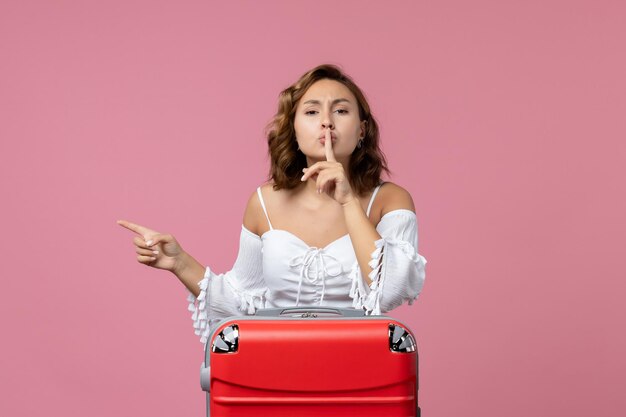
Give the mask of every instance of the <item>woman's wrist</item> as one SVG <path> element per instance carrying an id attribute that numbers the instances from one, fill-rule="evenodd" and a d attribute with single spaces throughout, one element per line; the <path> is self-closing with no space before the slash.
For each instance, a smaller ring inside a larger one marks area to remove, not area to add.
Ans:
<path id="1" fill-rule="evenodd" d="M 201 293 L 198 284 L 203 278 L 205 274 L 206 268 L 185 251 L 180 256 L 171 272 L 173 272 L 185 287 L 196 297 Z"/>
<path id="2" fill-rule="evenodd" d="M 193 259 L 188 253 L 183 251 L 177 258 L 173 268 L 172 268 L 171 272 L 180 278 L 184 274 L 186 270 L 188 270 L 191 263 Z"/>
<path id="3" fill-rule="evenodd" d="M 342 208 L 346 209 L 350 209 L 353 207 L 351 206 L 356 206 L 361 207 L 360 204 L 359 199 L 353 196 L 349 197 L 346 202 L 341 203 Z"/>
<path id="4" fill-rule="evenodd" d="M 363 223 L 369 223 L 367 215 L 358 198 L 356 197 L 342 204 L 341 203 L 343 211 L 345 220 L 349 231 L 355 230 L 354 228 L 358 229 L 362 227 Z"/>

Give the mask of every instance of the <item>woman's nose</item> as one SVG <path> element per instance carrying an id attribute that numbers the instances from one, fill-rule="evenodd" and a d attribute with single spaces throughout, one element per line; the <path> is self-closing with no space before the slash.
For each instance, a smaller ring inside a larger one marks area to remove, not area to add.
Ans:
<path id="1" fill-rule="evenodd" d="M 323 129 L 330 128 L 330 129 L 334 128 L 334 126 L 331 119 L 331 115 L 330 112 L 324 112 L 322 119 L 322 127 Z"/>

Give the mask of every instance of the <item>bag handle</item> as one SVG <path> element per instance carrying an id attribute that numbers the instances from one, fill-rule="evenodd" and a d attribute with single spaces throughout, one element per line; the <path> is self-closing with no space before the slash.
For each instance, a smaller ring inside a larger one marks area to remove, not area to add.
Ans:
<path id="1" fill-rule="evenodd" d="M 335 316 L 342 317 L 361 317 L 365 316 L 365 311 L 361 310 L 340 308 L 322 307 L 290 307 L 288 308 L 281 308 L 261 309 L 256 311 L 256 316 L 270 317 L 285 316 L 304 318 L 331 317 Z"/>

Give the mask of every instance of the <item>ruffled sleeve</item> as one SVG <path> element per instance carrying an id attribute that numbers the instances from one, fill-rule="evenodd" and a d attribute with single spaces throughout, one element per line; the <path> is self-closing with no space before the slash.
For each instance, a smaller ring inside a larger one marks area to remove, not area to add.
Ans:
<path id="1" fill-rule="evenodd" d="M 268 289 L 265 283 L 262 272 L 262 243 L 259 237 L 242 226 L 239 250 L 233 269 L 223 274 L 215 274 L 207 266 L 203 279 L 199 282 L 200 292 L 197 298 L 190 292 L 187 298 L 189 302 L 188 308 L 192 315 L 193 325 L 196 335 L 200 336 L 200 341 L 205 344 L 213 328 L 221 319 L 234 315 L 253 314 L 260 308 L 265 308 Z"/>
<path id="2" fill-rule="evenodd" d="M 420 293 L 424 284 L 426 259 L 417 252 L 417 223 L 415 213 L 409 210 L 401 209 L 391 211 L 383 216 L 376 228 L 382 238 L 375 242 L 375 249 L 371 256 L 370 266 L 372 270 L 369 276 L 372 282 L 370 286 L 366 285 L 362 277 L 359 265 L 355 263 L 352 270 L 352 287 L 350 294 L 355 308 L 364 309 L 367 314 L 376 315 L 387 312 L 399 306 L 405 302 L 412 304 Z"/>

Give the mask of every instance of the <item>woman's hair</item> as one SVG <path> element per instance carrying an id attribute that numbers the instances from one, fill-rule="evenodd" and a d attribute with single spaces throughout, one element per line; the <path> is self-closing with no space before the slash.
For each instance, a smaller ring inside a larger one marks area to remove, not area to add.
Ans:
<path id="1" fill-rule="evenodd" d="M 380 183 L 382 171 L 389 173 L 385 157 L 379 146 L 379 129 L 363 93 L 350 77 L 344 73 L 336 66 L 327 64 L 319 66 L 307 72 L 296 82 L 281 92 L 279 96 L 278 111 L 266 128 L 268 144 L 268 151 L 271 162 L 269 177 L 274 183 L 274 190 L 295 188 L 301 183 L 302 169 L 307 166 L 306 156 L 298 149 L 294 126 L 295 113 L 299 101 L 311 85 L 320 80 L 327 79 L 338 81 L 347 87 L 357 99 L 360 121 L 366 120 L 365 133 L 361 147 L 356 148 L 350 158 L 348 171 L 348 175 L 352 187 L 358 195 L 364 195 Z"/>

